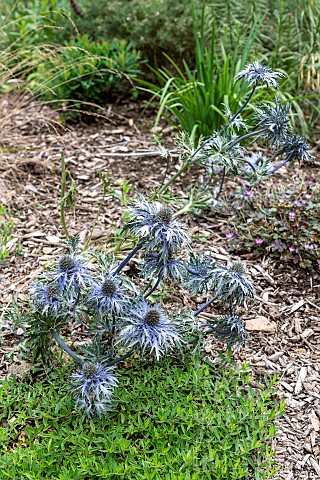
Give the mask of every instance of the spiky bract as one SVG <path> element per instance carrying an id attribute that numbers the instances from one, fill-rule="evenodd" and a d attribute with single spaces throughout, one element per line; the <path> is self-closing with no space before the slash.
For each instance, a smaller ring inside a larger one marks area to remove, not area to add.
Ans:
<path id="1" fill-rule="evenodd" d="M 222 341 L 226 342 L 228 346 L 238 345 L 238 348 L 244 345 L 248 335 L 248 332 L 245 327 L 242 321 L 238 316 L 233 313 L 229 313 L 215 320 L 215 325 L 213 331 L 218 338 Z"/>
<path id="2" fill-rule="evenodd" d="M 247 64 L 245 69 L 244 69 L 237 74 L 235 78 L 235 82 L 243 78 L 248 81 L 250 85 L 265 84 L 269 87 L 277 87 L 278 83 L 277 79 L 284 76 L 282 73 L 273 71 L 273 70 L 260 64 L 260 63 L 256 61 Z"/>
<path id="3" fill-rule="evenodd" d="M 173 212 L 169 206 L 158 202 L 149 202 L 141 195 L 139 200 L 135 202 L 129 210 L 130 219 L 125 228 L 135 235 L 140 240 L 145 240 L 145 250 L 148 252 L 154 249 L 158 249 L 161 253 L 162 259 L 168 259 L 171 252 L 175 253 L 180 246 L 189 245 L 190 241 L 188 234 L 186 232 L 186 225 L 174 219 Z"/>
<path id="4" fill-rule="evenodd" d="M 310 154 L 310 146 L 306 140 L 302 137 L 298 135 L 293 135 L 287 137 L 281 146 L 281 148 L 290 159 L 293 160 L 297 159 L 299 161 L 312 161 L 314 157 Z"/>
<path id="5" fill-rule="evenodd" d="M 105 314 L 118 315 L 124 311 L 128 306 L 131 300 L 127 290 L 117 277 L 109 276 L 106 277 L 102 276 L 99 281 L 94 284 L 88 296 L 88 300 L 95 310 L 101 315 Z"/>
<path id="6" fill-rule="evenodd" d="M 41 313 L 44 314 L 49 312 L 51 316 L 52 315 L 57 315 L 62 306 L 63 302 L 61 296 L 61 289 L 57 282 L 51 282 L 47 284 L 42 283 L 42 282 L 38 280 L 31 286 L 30 292 L 34 299 L 34 308 Z"/>
<path id="7" fill-rule="evenodd" d="M 75 395 L 76 407 L 87 416 L 96 416 L 101 417 L 113 408 L 112 399 L 112 394 L 118 382 L 114 372 L 114 367 L 106 367 L 101 363 L 85 363 L 82 368 L 80 373 L 74 373 L 70 376 L 73 382 L 72 391 Z"/>
<path id="8" fill-rule="evenodd" d="M 216 263 L 210 255 L 201 256 L 191 253 L 189 261 L 186 265 L 186 270 L 184 287 L 191 290 L 193 294 L 203 293 L 205 294 L 212 289 L 214 285 L 214 281 L 212 277 L 212 273 L 216 265 Z"/>
<path id="9" fill-rule="evenodd" d="M 128 310 L 127 315 L 122 318 L 123 323 L 123 327 L 120 332 L 118 343 L 132 348 L 138 348 L 143 353 L 149 353 L 155 356 L 157 360 L 168 351 L 178 346 L 183 342 L 179 327 L 179 325 L 172 320 L 168 318 L 167 314 L 161 309 L 159 305 L 150 305 L 144 300 L 142 300 Z"/>
<path id="10" fill-rule="evenodd" d="M 163 280 L 170 278 L 177 280 L 181 280 L 183 278 L 185 270 L 184 266 L 182 262 L 174 258 L 172 253 L 170 252 L 167 258 L 162 258 L 161 253 L 155 253 L 151 252 L 148 256 L 146 256 L 144 264 L 141 273 L 145 278 L 159 277 Z"/>
<path id="11" fill-rule="evenodd" d="M 225 303 L 232 303 L 238 305 L 242 305 L 247 298 L 254 298 L 255 292 L 251 282 L 245 277 L 245 267 L 243 263 L 239 262 L 236 262 L 230 266 L 218 265 L 213 269 L 211 280 L 216 297 L 223 301 Z"/>
<path id="12" fill-rule="evenodd" d="M 231 121 L 232 119 L 232 123 L 230 123 L 229 122 L 228 127 L 231 126 L 239 130 L 241 129 L 248 130 L 248 127 L 246 123 L 242 118 L 240 115 L 238 115 L 234 118 L 233 119 L 234 116 L 230 108 L 229 107 L 225 105 L 225 116 Z"/>
<path id="13" fill-rule="evenodd" d="M 83 255 L 79 255 L 74 252 L 62 255 L 56 263 L 54 271 L 50 274 L 50 278 L 55 282 L 56 282 L 61 290 L 65 288 L 68 289 L 71 287 L 80 288 L 84 288 L 92 283 L 91 270 L 92 267 L 88 261 Z"/>
<path id="14" fill-rule="evenodd" d="M 195 161 L 201 166 L 211 173 L 213 173 L 218 166 L 224 168 L 234 174 L 239 173 L 239 161 L 243 156 L 244 150 L 239 143 L 237 143 L 231 147 L 231 145 L 238 137 L 234 134 L 223 134 L 219 132 L 215 132 L 210 139 L 196 156 Z"/>
<path id="15" fill-rule="evenodd" d="M 287 138 L 291 131 L 291 127 L 289 121 L 288 115 L 290 108 L 290 104 L 284 104 L 276 97 L 274 106 L 266 104 L 256 108 L 256 118 L 258 123 L 257 126 L 267 130 L 264 133 L 264 134 L 269 143 L 275 147 L 279 147 Z"/>

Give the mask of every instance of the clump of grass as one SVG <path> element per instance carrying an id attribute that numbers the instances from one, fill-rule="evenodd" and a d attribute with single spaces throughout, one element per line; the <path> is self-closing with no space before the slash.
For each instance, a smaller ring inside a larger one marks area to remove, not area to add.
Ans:
<path id="1" fill-rule="evenodd" d="M 83 415 L 74 412 L 71 395 L 66 389 L 62 370 L 32 383 L 26 378 L 20 383 L 14 378 L 4 380 L 0 393 L 2 409 L 0 416 L 2 423 L 0 434 L 3 453 L 0 459 L 0 467 L 5 479 L 32 478 L 68 480 L 72 479 L 103 478 L 193 479 L 213 478 L 226 479 L 255 479 L 269 478 L 274 474 L 275 469 L 269 440 L 276 435 L 274 420 L 284 407 L 277 405 L 273 397 L 274 378 L 269 380 L 266 387 L 253 388 L 250 384 L 251 378 L 245 368 L 238 370 L 226 362 L 213 372 L 208 365 L 199 363 L 197 358 L 191 357 L 187 359 L 168 358 L 162 364 L 140 361 L 140 372 L 136 376 L 132 370 L 123 368 L 121 373 L 117 408 L 105 419 L 83 421 Z"/>
<path id="2" fill-rule="evenodd" d="M 10 252 L 10 243 L 12 239 L 13 221 L 9 217 L 8 213 L 3 205 L 0 204 L 0 262 L 9 256 Z"/>

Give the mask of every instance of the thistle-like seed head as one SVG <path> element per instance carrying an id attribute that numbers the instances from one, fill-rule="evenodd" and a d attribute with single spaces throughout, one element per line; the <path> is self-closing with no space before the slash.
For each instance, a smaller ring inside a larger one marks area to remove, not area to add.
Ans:
<path id="1" fill-rule="evenodd" d="M 98 372 L 96 364 L 92 363 L 86 363 L 83 367 L 83 373 L 86 377 L 91 378 L 97 374 Z"/>
<path id="2" fill-rule="evenodd" d="M 159 325 L 158 324 L 160 320 L 160 315 L 158 311 L 156 310 L 151 310 L 153 309 L 149 310 L 145 316 L 145 323 L 149 326 L 153 327 L 157 325 Z"/>
<path id="3" fill-rule="evenodd" d="M 173 215 L 172 217 L 172 212 L 171 208 L 167 205 L 162 205 L 159 210 L 157 217 L 161 223 L 162 223 L 165 225 L 170 225 L 168 224 L 172 221 Z"/>
<path id="4" fill-rule="evenodd" d="M 106 297 L 111 297 L 115 294 L 116 290 L 116 285 L 112 280 L 108 279 L 104 281 L 101 288 L 102 294 Z"/>
<path id="5" fill-rule="evenodd" d="M 48 296 L 50 299 L 57 298 L 59 295 L 59 289 L 57 284 L 53 282 L 48 285 Z"/>
<path id="6" fill-rule="evenodd" d="M 65 254 L 60 258 L 58 262 L 60 270 L 63 272 L 68 272 L 72 270 L 75 266 L 76 264 L 73 258 L 69 255 Z"/>

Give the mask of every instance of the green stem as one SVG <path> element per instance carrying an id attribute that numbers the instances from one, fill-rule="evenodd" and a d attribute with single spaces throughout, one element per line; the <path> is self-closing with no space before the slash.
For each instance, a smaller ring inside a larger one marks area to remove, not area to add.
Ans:
<path id="1" fill-rule="evenodd" d="M 189 211 L 193 204 L 194 194 L 194 192 L 193 189 L 190 195 L 190 199 L 188 203 L 181 209 L 173 215 L 173 218 L 175 218 L 188 212 L 190 212 Z"/>
<path id="2" fill-rule="evenodd" d="M 155 195 L 160 195 L 164 193 L 175 180 L 188 168 L 191 162 L 190 163 L 190 159 L 186 160 L 179 170 L 166 182 L 156 194 L 151 197 L 151 200 L 155 200 L 153 199 L 157 196 Z"/>
<path id="3" fill-rule="evenodd" d="M 61 182 L 61 190 L 60 211 L 60 218 L 63 229 L 65 234 L 68 239 L 69 235 L 69 234 L 65 218 L 65 198 L 66 184 L 67 172 L 65 166 L 65 161 L 64 154 L 62 151 L 61 156 L 61 165 L 62 169 Z"/>
<path id="4" fill-rule="evenodd" d="M 88 247 L 92 237 L 94 230 L 95 227 L 103 205 L 105 199 L 105 195 L 103 195 L 102 199 L 99 205 L 98 210 L 95 217 L 91 227 L 89 235 L 87 240 L 84 246 L 84 250 Z"/>

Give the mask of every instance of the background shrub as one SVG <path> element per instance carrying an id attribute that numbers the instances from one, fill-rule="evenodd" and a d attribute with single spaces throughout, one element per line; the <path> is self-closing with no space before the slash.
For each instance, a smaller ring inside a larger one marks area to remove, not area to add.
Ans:
<path id="1" fill-rule="evenodd" d="M 89 110 L 95 107 L 91 104 L 104 105 L 112 93 L 122 96 L 132 90 L 132 79 L 141 73 L 140 68 L 140 52 L 132 48 L 132 44 L 124 40 L 119 40 L 99 42 L 93 42 L 86 35 L 69 42 L 55 57 L 39 64 L 37 71 L 29 76 L 29 81 L 32 81 L 35 89 L 40 90 L 42 99 L 46 101 L 52 101 L 53 105 L 60 106 L 64 102 L 72 102 L 72 109 L 79 110 Z"/>
<path id="2" fill-rule="evenodd" d="M 60 43 L 75 41 L 78 36 L 86 35 L 95 42 L 123 39 L 133 43 L 134 47 L 142 51 L 142 56 L 154 67 L 168 67 L 170 63 L 163 53 L 169 56 L 172 61 L 170 69 L 171 74 L 175 77 L 176 72 L 174 64 L 181 68 L 185 60 L 191 72 L 197 63 L 194 52 L 196 46 L 195 41 L 191 39 L 193 29 L 192 14 L 192 4 L 199 19 L 203 4 L 202 0 L 133 0 L 129 2 L 125 0 L 96 1 L 80 0 L 76 2 L 83 15 L 79 17 L 69 0 L 39 0 L 19 1 L 9 0 L 1 5 L 1 13 L 4 18 L 12 8 L 10 16 L 16 21 L 7 34 L 7 40 L 10 44 L 16 37 L 23 39 L 24 45 L 47 42 Z M 226 56 L 231 57 L 236 50 L 240 60 L 253 24 L 260 24 L 250 52 L 250 61 L 257 59 L 277 71 L 280 64 L 287 76 L 281 82 L 281 100 L 293 102 L 291 122 L 297 125 L 304 135 L 310 135 L 310 127 L 316 127 L 320 109 L 320 59 L 319 54 L 320 44 L 320 4 L 311 0 L 249 0 L 245 3 L 234 0 L 216 0 L 213 4 L 205 2 L 204 31 L 207 48 L 210 48 L 210 38 L 213 25 L 215 33 L 215 61 L 224 66 Z M 161 86 L 161 78 L 152 77 L 152 81 Z"/>

